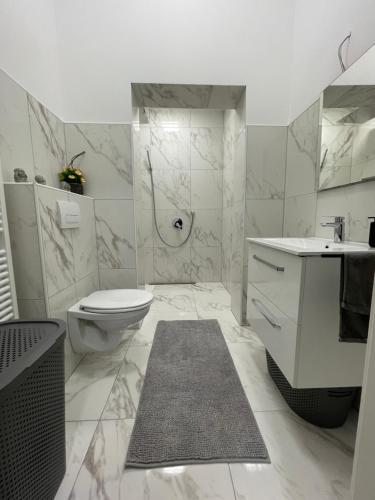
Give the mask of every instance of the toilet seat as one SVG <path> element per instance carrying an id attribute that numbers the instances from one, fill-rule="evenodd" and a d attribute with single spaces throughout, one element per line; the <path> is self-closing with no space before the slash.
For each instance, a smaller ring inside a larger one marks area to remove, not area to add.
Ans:
<path id="1" fill-rule="evenodd" d="M 151 293 L 144 290 L 134 289 L 116 289 L 114 290 L 106 290 L 96 291 L 80 301 L 80 309 L 87 312 L 105 314 L 113 314 L 141 310 L 150 305 L 153 299 L 153 295 Z"/>

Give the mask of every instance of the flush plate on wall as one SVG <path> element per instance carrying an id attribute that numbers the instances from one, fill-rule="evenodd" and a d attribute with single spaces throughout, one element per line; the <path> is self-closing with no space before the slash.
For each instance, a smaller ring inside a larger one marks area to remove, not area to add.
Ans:
<path id="1" fill-rule="evenodd" d="M 79 204 L 75 202 L 66 201 L 62 200 L 58 200 L 57 203 L 58 214 L 60 227 L 63 229 L 74 228 L 80 227 L 81 217 Z"/>

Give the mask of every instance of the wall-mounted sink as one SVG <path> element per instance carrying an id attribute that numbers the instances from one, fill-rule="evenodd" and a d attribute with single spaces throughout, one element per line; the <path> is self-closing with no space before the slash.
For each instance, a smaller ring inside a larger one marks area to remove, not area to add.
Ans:
<path id="1" fill-rule="evenodd" d="M 247 318 L 251 326 L 257 333 L 268 351 L 291 386 L 298 389 L 344 387 L 361 386 L 364 361 L 365 345 L 339 342 L 340 322 L 341 256 L 347 253 L 372 251 L 366 244 L 348 242 L 335 243 L 331 240 L 314 238 L 248 238 L 249 248 L 247 301 Z"/>
<path id="2" fill-rule="evenodd" d="M 300 256 L 309 256 L 334 253 L 337 254 L 353 252 L 375 251 L 375 249 L 370 248 L 367 244 L 361 243 L 350 242 L 336 243 L 331 240 L 316 238 L 247 238 L 248 241 L 263 246 Z"/>

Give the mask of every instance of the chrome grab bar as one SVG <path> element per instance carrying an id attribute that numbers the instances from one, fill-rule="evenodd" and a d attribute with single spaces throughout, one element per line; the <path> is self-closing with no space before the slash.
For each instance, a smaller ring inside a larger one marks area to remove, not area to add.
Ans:
<path id="1" fill-rule="evenodd" d="M 262 302 L 256 299 L 252 298 L 252 302 L 256 308 L 262 315 L 270 324 L 273 328 L 280 329 L 281 329 L 281 325 L 278 324 L 271 313 L 269 312 Z"/>
<path id="2" fill-rule="evenodd" d="M 280 266 L 278 266 L 261 258 L 254 254 L 253 257 L 254 260 L 258 261 L 271 268 L 277 271 L 278 272 L 284 272 L 285 268 Z"/>

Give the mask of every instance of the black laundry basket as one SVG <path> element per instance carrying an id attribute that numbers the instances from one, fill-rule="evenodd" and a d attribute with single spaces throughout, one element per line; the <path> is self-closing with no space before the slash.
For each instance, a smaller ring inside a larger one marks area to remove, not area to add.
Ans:
<path id="1" fill-rule="evenodd" d="M 297 389 L 292 387 L 276 363 L 267 350 L 266 351 L 267 368 L 270 375 L 290 408 L 299 416 L 309 422 L 317 426 L 328 428 L 334 428 L 339 427 L 344 424 L 351 408 L 358 388 L 354 387 L 344 388 L 325 388 Z"/>
<path id="2" fill-rule="evenodd" d="M 64 393 L 64 342 L 66 327 L 64 321 L 54 320 L 42 321 L 11 321 L 0 324 L 0 499 L 45 500 L 53 499 L 65 473 L 65 416 Z"/>

